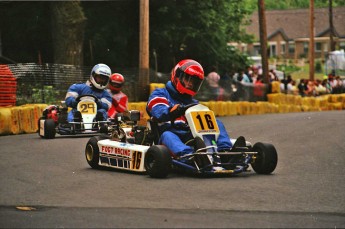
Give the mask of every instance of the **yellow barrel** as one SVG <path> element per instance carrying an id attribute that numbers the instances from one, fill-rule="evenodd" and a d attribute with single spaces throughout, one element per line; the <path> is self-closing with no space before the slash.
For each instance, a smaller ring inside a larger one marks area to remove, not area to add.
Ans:
<path id="1" fill-rule="evenodd" d="M 35 123 L 34 114 L 34 109 L 32 105 L 27 105 L 25 106 L 21 106 L 20 109 L 20 121 L 22 129 L 25 133 L 32 133 L 36 131 L 34 121 Z M 37 121 L 36 122 L 37 124 Z"/>
<path id="2" fill-rule="evenodd" d="M 272 93 L 280 93 L 281 92 L 280 89 L 280 82 L 278 81 L 274 81 L 271 83 L 272 87 L 272 91 L 271 89 Z"/>
<path id="3" fill-rule="evenodd" d="M 11 109 L 9 108 L 4 108 L 0 107 L 0 135 L 6 135 L 11 133 L 10 129 L 11 119 Z"/>
<path id="4" fill-rule="evenodd" d="M 165 84 L 163 83 L 152 83 L 149 85 L 150 91 L 150 95 L 155 89 L 160 88 L 164 88 L 165 86 Z"/>
<path id="5" fill-rule="evenodd" d="M 228 115 L 237 115 L 237 103 L 235 102 L 227 101 L 226 103 L 227 107 Z"/>
<path id="6" fill-rule="evenodd" d="M 10 130 L 12 134 L 18 134 L 23 132 L 20 117 L 21 116 L 20 111 L 21 108 L 19 107 L 12 107 L 11 110 L 11 117 Z"/>

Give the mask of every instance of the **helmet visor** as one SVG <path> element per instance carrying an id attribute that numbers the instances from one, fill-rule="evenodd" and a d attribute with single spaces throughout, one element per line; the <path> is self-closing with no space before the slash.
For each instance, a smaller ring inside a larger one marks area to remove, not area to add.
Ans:
<path id="1" fill-rule="evenodd" d="M 122 86 L 122 84 L 115 82 L 110 81 L 109 84 L 114 87 L 117 88 L 121 88 Z"/>
<path id="2" fill-rule="evenodd" d="M 109 77 L 105 75 L 98 74 L 94 74 L 94 79 L 96 83 L 102 86 L 106 86 L 107 85 L 109 81 Z"/>
<path id="3" fill-rule="evenodd" d="M 198 92 L 202 84 L 203 80 L 198 77 L 199 76 L 191 75 L 187 74 L 183 72 L 182 71 L 179 77 L 180 83 L 188 90 L 195 91 L 193 92 Z"/>

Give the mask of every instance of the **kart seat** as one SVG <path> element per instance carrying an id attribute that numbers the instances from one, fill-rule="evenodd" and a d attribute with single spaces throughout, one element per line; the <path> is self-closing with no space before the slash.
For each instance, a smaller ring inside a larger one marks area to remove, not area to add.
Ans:
<path id="1" fill-rule="evenodd" d="M 158 142 L 160 137 L 158 129 L 158 123 L 151 118 L 151 119 L 148 120 L 148 122 L 150 126 L 151 132 L 153 136 L 153 141 L 155 145 L 158 145 Z"/>
<path id="2" fill-rule="evenodd" d="M 236 141 L 232 147 L 230 151 L 233 151 L 237 149 L 246 148 L 246 141 L 244 137 L 243 136 L 239 136 Z"/>

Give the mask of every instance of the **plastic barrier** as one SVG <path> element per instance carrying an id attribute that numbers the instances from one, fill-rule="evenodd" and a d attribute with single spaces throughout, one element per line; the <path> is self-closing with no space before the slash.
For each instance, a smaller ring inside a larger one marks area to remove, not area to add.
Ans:
<path id="1" fill-rule="evenodd" d="M 0 135 L 6 135 L 11 134 L 10 128 L 11 120 L 11 109 L 9 108 L 4 108 L 0 107 Z"/>
<path id="2" fill-rule="evenodd" d="M 272 88 L 272 90 L 271 88 L 272 93 L 280 93 L 281 92 L 280 89 L 280 82 L 278 81 L 273 81 L 271 84 Z"/>
<path id="3" fill-rule="evenodd" d="M 20 118 L 21 126 L 22 130 L 26 133 L 32 133 L 36 131 L 34 121 L 35 123 L 33 108 L 30 106 L 21 106 L 20 113 Z"/>
<path id="4" fill-rule="evenodd" d="M 23 133 L 21 126 L 22 126 L 20 116 L 20 112 L 21 108 L 19 107 L 12 107 L 11 110 L 11 123 L 10 130 L 12 134 L 16 134 Z"/>
<path id="5" fill-rule="evenodd" d="M 165 86 L 165 84 L 163 83 L 152 83 L 149 85 L 150 91 L 150 95 L 155 89 L 160 88 L 164 88 Z"/>
<path id="6" fill-rule="evenodd" d="M 16 105 L 16 98 L 17 84 L 16 79 L 10 69 L 7 65 L 0 65 L 0 106 Z"/>
<path id="7" fill-rule="evenodd" d="M 317 97 L 302 97 L 298 95 L 293 95 L 278 93 L 272 93 L 267 95 L 268 101 L 249 102 L 245 101 L 201 101 L 199 102 L 213 110 L 216 116 L 244 115 L 255 114 L 281 113 L 294 112 L 304 112 L 330 110 L 341 110 L 345 109 L 345 94 L 325 95 Z M 17 107 L 10 106 L 4 107 L 0 107 L 0 135 L 27 133 L 32 133 L 38 131 L 38 119 L 41 117 L 43 110 L 49 105 L 45 104 L 27 104 Z M 146 111 L 146 102 L 132 102 L 128 104 L 128 110 L 139 110 L 141 113 L 141 119 L 138 125 L 146 125 L 146 122 L 149 117 Z"/>
<path id="8" fill-rule="evenodd" d="M 238 104 L 235 102 L 227 101 L 229 102 L 226 102 L 227 107 L 228 115 L 237 115 L 237 108 Z"/>
<path id="9" fill-rule="evenodd" d="M 49 105 L 45 104 L 28 104 L 20 106 L 22 107 L 26 107 L 30 109 L 30 113 L 31 117 L 32 118 L 30 122 L 30 126 L 31 128 L 30 133 L 32 132 L 36 132 L 38 129 L 38 119 L 42 116 L 43 110 Z"/>

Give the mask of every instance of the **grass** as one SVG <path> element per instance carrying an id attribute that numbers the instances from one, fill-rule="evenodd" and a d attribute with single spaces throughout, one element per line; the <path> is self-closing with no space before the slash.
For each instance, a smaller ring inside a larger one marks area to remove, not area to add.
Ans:
<path id="1" fill-rule="evenodd" d="M 310 78 L 309 73 L 309 64 L 305 64 L 304 66 L 298 66 L 292 65 L 288 66 L 284 66 L 284 68 L 286 75 L 289 74 L 291 75 L 293 80 L 298 81 L 301 79 L 308 79 Z M 323 80 L 324 75 L 325 75 L 323 67 L 322 66 L 321 72 L 314 71 L 314 80 L 319 79 L 319 80 Z M 278 69 L 279 70 L 283 70 L 280 66 Z"/>

